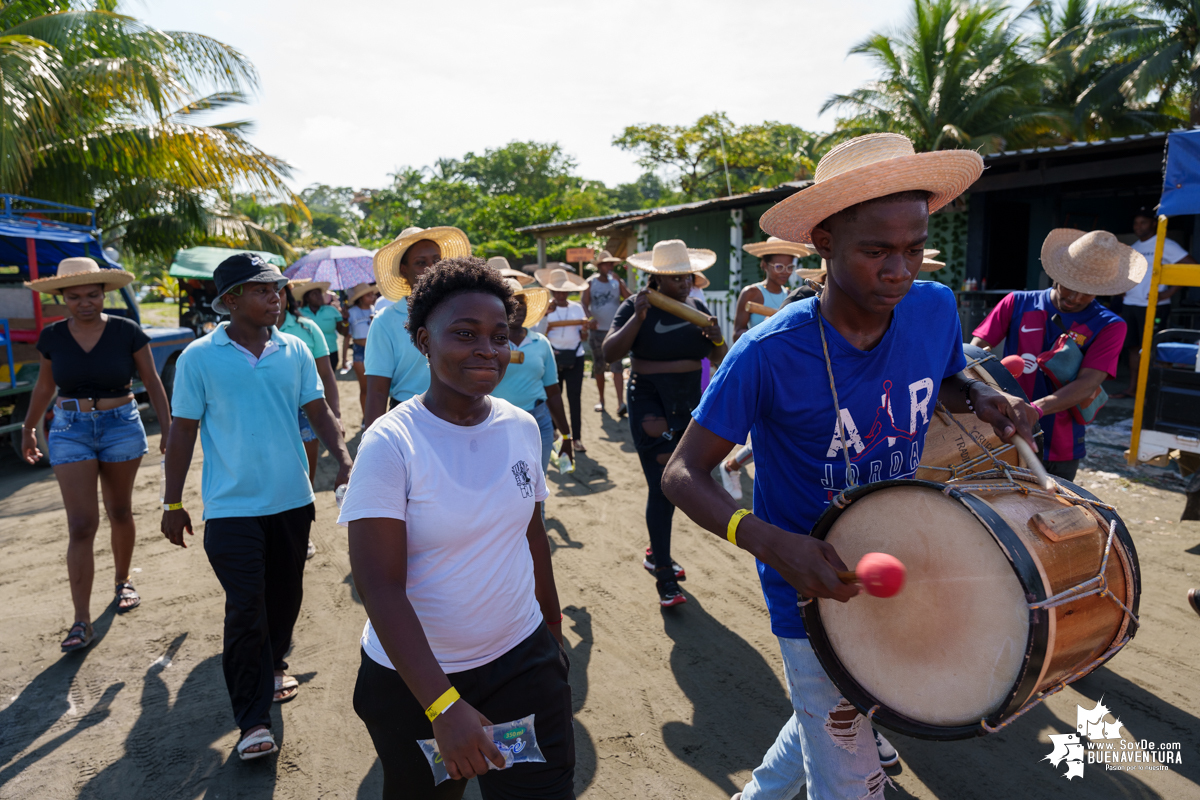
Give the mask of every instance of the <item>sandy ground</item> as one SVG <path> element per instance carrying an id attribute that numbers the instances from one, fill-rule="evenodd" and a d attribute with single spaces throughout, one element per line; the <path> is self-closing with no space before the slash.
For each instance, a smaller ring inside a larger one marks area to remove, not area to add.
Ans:
<path id="1" fill-rule="evenodd" d="M 144 605 L 130 615 L 115 617 L 109 592 L 111 563 L 104 527 L 97 541 L 96 643 L 83 654 L 61 655 L 58 645 L 72 619 L 66 583 L 64 516 L 52 473 L 23 468 L 6 448 L 0 467 L 0 798 L 369 798 L 378 796 L 382 777 L 369 738 L 350 707 L 364 614 L 352 588 L 344 532 L 334 526 L 333 462 L 322 459 L 314 536 L 320 552 L 308 565 L 305 598 L 290 662 L 303 687 L 297 700 L 274 711 L 282 752 L 278 757 L 243 765 L 231 754 L 236 739 L 220 667 L 222 594 L 200 546 L 176 550 L 157 533 L 158 456 L 145 458 L 134 497 L 140 536 L 133 567 Z M 584 400 L 586 453 L 573 476 L 552 475 L 549 526 L 572 666 L 576 714 L 577 788 L 583 798 L 726 798 L 740 788 L 790 713 L 777 644 L 771 634 L 752 559 L 677 515 L 675 554 L 688 570 L 687 605 L 663 612 L 642 566 L 644 484 L 624 421 L 594 413 L 595 387 L 589 380 Z M 1081 482 L 1118 507 L 1137 539 L 1144 580 L 1141 633 L 1115 660 L 992 737 L 952 743 L 927 742 L 890 734 L 903 762 L 892 770 L 888 798 L 1200 798 L 1200 620 L 1183 602 L 1187 587 L 1200 584 L 1200 523 L 1176 523 L 1184 496 L 1109 473 L 1087 471 Z M 1082 779 L 1067 781 L 1044 758 L 1051 750 L 1048 734 L 1074 731 L 1077 703 L 1091 708 L 1101 697 L 1123 724 L 1127 739 L 1180 743 L 1183 763 L 1165 771 L 1109 772 L 1089 764 Z M 349 424 L 358 422 L 356 386 L 344 377 L 341 386 Z M 191 473 L 185 499 L 198 517 L 199 462 Z M 158 426 L 150 420 L 151 452 L 157 454 Z"/>

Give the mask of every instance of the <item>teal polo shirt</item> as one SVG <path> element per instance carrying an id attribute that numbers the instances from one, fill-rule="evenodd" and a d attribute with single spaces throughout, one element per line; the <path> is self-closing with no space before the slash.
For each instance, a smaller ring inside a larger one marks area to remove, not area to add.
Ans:
<path id="1" fill-rule="evenodd" d="M 427 360 L 417 349 L 413 343 L 406 326 L 408 319 L 408 305 L 405 300 L 391 305 L 375 316 L 368 331 L 364 357 L 365 375 L 391 379 L 389 395 L 398 402 L 402 402 L 426 391 L 431 383 Z"/>
<path id="2" fill-rule="evenodd" d="M 543 401 L 548 397 L 544 388 L 559 383 L 553 350 L 548 339 L 542 334 L 528 330 L 520 346 L 513 350 L 525 354 L 523 363 L 510 363 L 502 380 L 493 392 L 492 396 L 505 400 L 526 411 L 532 411 L 539 400 Z"/>
<path id="3" fill-rule="evenodd" d="M 330 356 L 330 350 L 323 332 L 313 320 L 302 316 L 296 318 L 289 311 L 286 315 L 284 324 L 277 329 L 282 333 L 286 333 L 295 336 L 304 342 L 315 359 Z"/>
<path id="4" fill-rule="evenodd" d="M 324 396 L 312 354 L 300 338 L 272 329 L 272 338 L 279 346 L 252 367 L 225 332 L 229 322 L 223 322 L 209 335 L 191 342 L 178 358 L 172 401 L 172 414 L 181 419 L 199 420 L 203 455 L 202 496 L 204 507 L 203 519 L 265 516 L 311 504 L 315 498 L 308 477 L 308 464 L 297 422 L 299 408 Z"/>
<path id="5" fill-rule="evenodd" d="M 314 314 L 308 306 L 301 306 L 301 315 L 313 319 L 324 335 L 327 346 L 328 354 L 337 352 L 338 341 L 337 324 L 342 321 L 341 312 L 329 305 L 323 305 Z"/>

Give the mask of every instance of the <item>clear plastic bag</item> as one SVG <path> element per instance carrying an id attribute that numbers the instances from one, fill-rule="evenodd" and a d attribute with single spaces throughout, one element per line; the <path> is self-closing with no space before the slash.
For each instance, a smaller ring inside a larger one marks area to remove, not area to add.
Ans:
<path id="1" fill-rule="evenodd" d="M 506 769 L 517 763 L 546 762 L 538 745 L 534 725 L 535 714 L 517 720 L 483 728 L 484 732 L 490 736 L 505 760 L 505 765 L 502 769 L 489 761 L 489 770 Z M 436 739 L 417 740 L 432 769 L 436 785 L 450 777 L 439 750 Z"/>

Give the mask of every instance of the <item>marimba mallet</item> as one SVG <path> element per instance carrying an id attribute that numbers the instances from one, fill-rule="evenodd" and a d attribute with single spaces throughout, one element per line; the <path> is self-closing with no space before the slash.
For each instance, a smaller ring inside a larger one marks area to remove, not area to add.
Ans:
<path id="1" fill-rule="evenodd" d="M 906 568 L 898 559 L 885 553 L 874 552 L 865 554 L 859 561 L 854 571 L 837 571 L 838 578 L 844 583 L 860 582 L 870 595 L 882 598 L 892 597 L 903 589 L 906 577 Z"/>

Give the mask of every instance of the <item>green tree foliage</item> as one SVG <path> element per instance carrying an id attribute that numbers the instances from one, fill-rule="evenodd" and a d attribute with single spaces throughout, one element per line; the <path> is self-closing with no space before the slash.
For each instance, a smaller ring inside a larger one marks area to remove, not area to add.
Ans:
<path id="1" fill-rule="evenodd" d="M 1141 14 L 1130 13 L 1122 19 L 1113 20 L 1104 31 L 1109 46 L 1128 47 L 1132 52 L 1129 62 L 1131 69 L 1125 74 L 1119 88 L 1122 96 L 1133 98 L 1161 97 L 1164 110 L 1176 113 L 1192 125 L 1200 125 L 1200 4 L 1192 0 L 1145 0 L 1136 7 Z"/>

